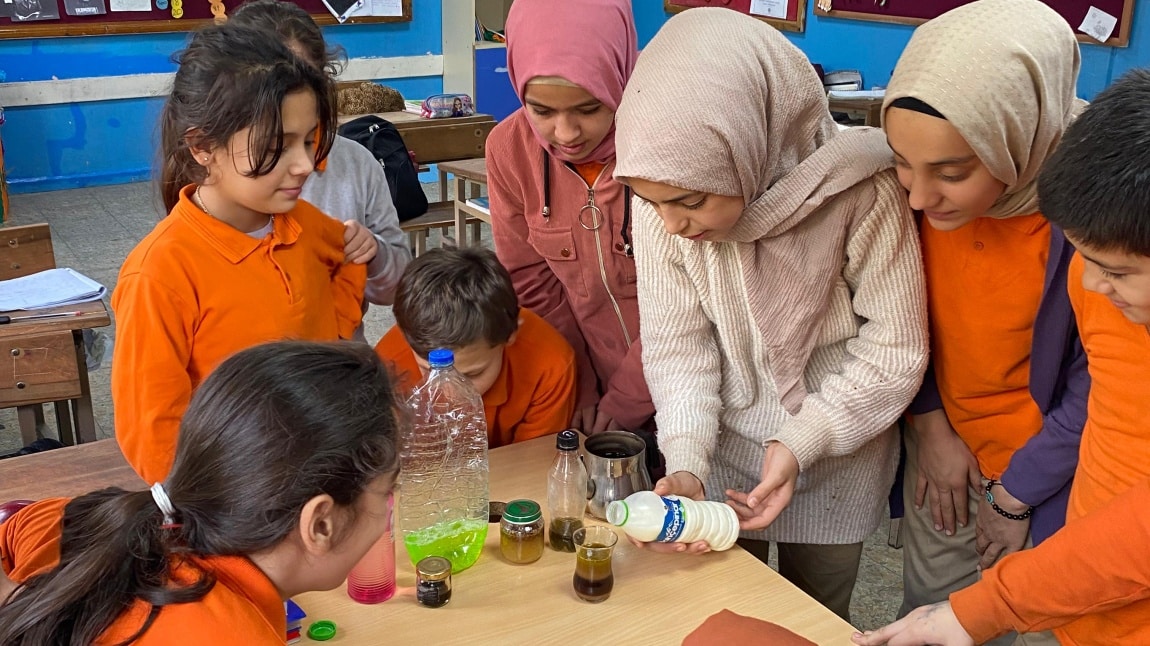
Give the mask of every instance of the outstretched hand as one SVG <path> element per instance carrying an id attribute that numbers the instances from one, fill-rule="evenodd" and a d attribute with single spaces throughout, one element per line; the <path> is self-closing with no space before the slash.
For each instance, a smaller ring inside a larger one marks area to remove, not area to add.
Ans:
<path id="1" fill-rule="evenodd" d="M 855 633 L 852 637 L 852 642 L 860 646 L 918 646 L 922 645 L 939 646 L 973 646 L 973 640 L 959 622 L 948 601 L 927 606 L 919 607 L 902 619 L 876 630 L 863 633 Z"/>
<path id="2" fill-rule="evenodd" d="M 727 504 L 734 508 L 740 520 L 740 530 L 760 530 L 770 525 L 786 507 L 793 497 L 799 471 L 799 463 L 793 452 L 780 442 L 774 441 L 768 444 L 763 461 L 761 482 L 749 493 L 729 489 L 725 492 L 728 498 Z"/>

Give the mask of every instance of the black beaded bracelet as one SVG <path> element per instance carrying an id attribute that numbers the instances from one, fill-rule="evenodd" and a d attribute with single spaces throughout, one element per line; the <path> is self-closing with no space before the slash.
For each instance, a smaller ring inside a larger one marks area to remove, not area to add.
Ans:
<path id="1" fill-rule="evenodd" d="M 1033 506 L 1029 507 L 1026 511 L 1021 514 L 1016 514 L 1008 512 L 1000 507 L 995 501 L 991 490 L 994 485 L 1002 483 L 996 480 L 989 480 L 985 487 L 985 497 L 988 503 L 990 503 L 994 511 L 1002 516 L 1011 520 L 1020 521 L 1029 519 L 1032 515 L 1034 510 Z"/>

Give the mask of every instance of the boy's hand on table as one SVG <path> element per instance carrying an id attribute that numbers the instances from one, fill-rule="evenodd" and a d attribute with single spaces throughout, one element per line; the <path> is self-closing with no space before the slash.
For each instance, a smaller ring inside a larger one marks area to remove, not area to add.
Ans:
<path id="1" fill-rule="evenodd" d="M 378 244 L 373 234 L 362 224 L 354 220 L 344 221 L 345 263 L 365 264 L 373 260 L 378 251 Z"/>
<path id="2" fill-rule="evenodd" d="M 951 646 L 973 646 L 973 640 L 956 618 L 949 602 L 943 602 L 934 605 L 919 607 L 902 619 L 876 630 L 863 633 L 855 633 L 852 637 L 852 642 L 860 646 L 911 646 L 928 645 Z"/>
<path id="3" fill-rule="evenodd" d="M 977 461 L 965 443 L 953 430 L 943 409 L 915 416 L 914 427 L 917 450 L 918 471 L 915 492 L 915 507 L 920 509 L 928 499 L 935 529 L 952 536 L 956 530 L 956 524 L 965 527 L 969 521 L 969 486 L 977 490 L 981 485 L 981 472 Z"/>
<path id="4" fill-rule="evenodd" d="M 703 485 L 697 476 L 687 471 L 678 471 L 659 480 L 654 487 L 654 492 L 661 496 L 673 495 L 694 500 L 703 500 L 705 493 Z M 711 551 L 709 546 L 704 540 L 688 544 L 682 543 L 642 542 L 628 536 L 630 542 L 640 548 L 662 553 L 678 553 L 701 554 Z"/>
<path id="5" fill-rule="evenodd" d="M 799 472 L 799 463 L 793 452 L 780 442 L 773 441 L 768 444 L 763 460 L 762 473 L 762 481 L 749 493 L 729 489 L 725 492 L 728 498 L 727 504 L 733 507 L 739 517 L 741 530 L 755 530 L 764 529 L 772 523 L 789 503 L 793 496 Z"/>

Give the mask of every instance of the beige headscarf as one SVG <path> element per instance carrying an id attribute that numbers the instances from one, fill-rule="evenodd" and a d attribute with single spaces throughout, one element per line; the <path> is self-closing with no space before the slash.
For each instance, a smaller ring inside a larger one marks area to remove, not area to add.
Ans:
<path id="1" fill-rule="evenodd" d="M 894 164 L 881 131 L 864 127 L 840 132 L 830 116 L 821 83 L 808 59 L 774 28 L 754 18 L 723 8 L 691 8 L 668 21 L 642 52 L 617 113 L 617 179 L 639 178 L 708 193 L 743 197 L 748 205 L 727 239 L 738 244 L 750 305 L 766 344 L 771 369 L 782 403 L 794 414 L 807 393 L 801 380 L 828 305 L 830 292 L 843 267 L 844 242 L 855 217 L 867 213 L 875 200 L 871 184 L 858 184 Z"/>
<path id="2" fill-rule="evenodd" d="M 883 115 L 896 98 L 911 97 L 927 103 L 952 123 L 994 177 L 1007 185 L 1004 193 L 987 213 L 1000 218 L 1033 213 L 1038 210 L 1036 181 L 1038 173 L 1085 102 L 1076 98 L 1076 82 L 1080 66 L 1079 48 L 1071 27 L 1056 11 L 1038 0 L 980 0 L 959 7 L 917 28 L 901 56 L 885 94 Z"/>

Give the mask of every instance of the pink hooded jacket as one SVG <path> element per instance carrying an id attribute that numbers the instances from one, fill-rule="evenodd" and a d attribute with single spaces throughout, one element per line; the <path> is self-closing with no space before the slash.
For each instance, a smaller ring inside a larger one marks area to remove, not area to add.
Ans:
<path id="1" fill-rule="evenodd" d="M 587 159 L 608 164 L 591 187 L 535 131 L 522 107 L 494 128 L 485 144 L 493 231 L 497 255 L 511 274 L 521 304 L 544 318 L 563 334 L 575 350 L 579 363 L 579 408 L 594 405 L 625 428 L 638 429 L 655 415 L 642 372 L 635 262 L 631 254 L 629 211 L 624 187 L 614 181 L 614 128 Z M 615 111 L 637 56 L 637 40 L 628 0 L 583 0 L 577 3 L 555 3 L 548 0 L 516 0 L 508 17 L 508 64 L 511 82 L 522 102 L 528 80 L 540 76 L 558 76 L 580 86 Z M 579 215 L 590 199 L 604 216 L 597 230 L 585 227 L 593 221 L 585 212 L 582 224 Z"/>

